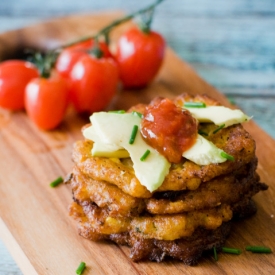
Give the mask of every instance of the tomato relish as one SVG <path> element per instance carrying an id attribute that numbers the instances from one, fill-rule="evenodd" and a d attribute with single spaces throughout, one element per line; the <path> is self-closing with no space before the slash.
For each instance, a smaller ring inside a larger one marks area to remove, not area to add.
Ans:
<path id="1" fill-rule="evenodd" d="M 190 148 L 195 143 L 198 130 L 198 124 L 196 119 L 192 116 L 190 112 L 181 108 L 176 106 L 170 99 L 163 99 L 152 102 L 146 109 L 141 124 L 141 133 L 146 142 L 167 158 L 170 163 L 179 163 L 181 160 L 183 152 Z"/>

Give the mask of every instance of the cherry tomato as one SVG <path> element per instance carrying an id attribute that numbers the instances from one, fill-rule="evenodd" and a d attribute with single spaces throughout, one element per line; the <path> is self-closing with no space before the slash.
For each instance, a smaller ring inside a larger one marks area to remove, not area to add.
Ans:
<path id="1" fill-rule="evenodd" d="M 56 62 L 55 67 L 59 74 L 66 78 L 70 77 L 70 73 L 74 65 L 78 60 L 81 57 L 86 54 L 88 50 L 92 50 L 91 49 L 94 45 L 94 40 L 90 39 L 85 41 L 66 48 L 62 51 L 58 57 Z M 108 57 L 112 57 L 112 56 L 106 43 L 100 42 L 99 45 L 100 50 L 102 50 L 103 54 L 103 56 Z"/>
<path id="2" fill-rule="evenodd" d="M 122 35 L 118 41 L 117 47 L 117 51 L 115 57 L 118 63 L 119 68 L 120 72 L 120 77 L 125 88 L 138 88 L 143 87 L 150 83 L 156 75 L 162 63 L 164 56 L 166 42 L 161 35 L 153 31 L 149 31 L 149 33 L 146 33 L 137 28 L 132 28 Z"/>
<path id="3" fill-rule="evenodd" d="M 59 125 L 63 118 L 65 114 L 68 103 L 69 95 L 69 91 L 67 83 L 64 79 L 58 76 L 53 76 L 49 78 L 37 78 L 30 81 L 26 87 L 25 94 L 25 105 L 26 111 L 31 120 L 40 128 L 44 130 L 49 130 L 53 129 Z"/>
<path id="4" fill-rule="evenodd" d="M 38 70 L 32 63 L 20 60 L 9 60 L 1 63 L 0 66 L 0 106 L 7 109 L 14 110 L 19 110 L 24 109 L 24 94 L 25 88 L 27 84 L 30 80 L 39 76 Z"/>
<path id="5" fill-rule="evenodd" d="M 86 112 L 90 113 L 102 110 L 106 108 L 115 94 L 117 89 L 119 78 L 118 68 L 116 62 L 111 58 L 97 58 L 87 54 L 81 57 L 78 61 L 73 68 L 70 76 L 72 84 L 71 85 L 71 100 L 77 112 L 81 113 Z"/>

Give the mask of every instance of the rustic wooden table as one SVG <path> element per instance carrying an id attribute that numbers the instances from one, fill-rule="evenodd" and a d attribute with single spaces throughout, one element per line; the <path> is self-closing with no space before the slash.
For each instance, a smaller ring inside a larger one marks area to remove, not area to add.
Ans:
<path id="1" fill-rule="evenodd" d="M 153 25 L 155 29 L 163 34 L 171 48 L 183 59 L 189 62 L 195 69 L 199 75 L 229 97 L 248 114 L 253 116 L 258 125 L 275 139 L 275 9 L 274 0 L 265 0 L 261 1 L 253 0 L 212 1 L 198 0 L 191 1 L 185 0 L 166 0 L 157 8 Z M 131 1 L 115 0 L 111 1 L 105 0 L 98 1 L 94 0 L 67 0 L 66 4 L 53 0 L 42 1 L 20 0 L 1 1 L 0 16 L 0 33 L 33 24 L 42 20 L 74 13 L 108 10 L 124 10 L 128 12 L 134 11 L 149 4 L 147 0 Z M 0 275 L 17 275 L 22 274 L 6 249 L 0 241 Z"/>

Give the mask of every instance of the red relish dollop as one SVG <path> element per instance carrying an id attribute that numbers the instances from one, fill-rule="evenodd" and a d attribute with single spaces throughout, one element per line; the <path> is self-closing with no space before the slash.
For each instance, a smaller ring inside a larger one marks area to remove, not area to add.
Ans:
<path id="1" fill-rule="evenodd" d="M 167 99 L 154 100 L 146 109 L 141 124 L 141 133 L 146 142 L 167 158 L 170 163 L 178 163 L 181 161 L 183 152 L 190 148 L 195 142 L 198 130 L 198 121 L 193 117 L 189 111 L 176 106 L 171 100 Z"/>

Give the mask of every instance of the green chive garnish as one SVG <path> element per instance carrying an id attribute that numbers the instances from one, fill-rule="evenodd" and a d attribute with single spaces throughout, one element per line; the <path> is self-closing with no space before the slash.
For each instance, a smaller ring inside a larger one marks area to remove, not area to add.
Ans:
<path id="1" fill-rule="evenodd" d="M 213 247 L 214 257 L 215 261 L 218 261 L 217 250 L 216 252 L 216 247 Z"/>
<path id="2" fill-rule="evenodd" d="M 213 131 L 213 134 L 217 133 L 218 131 L 225 127 L 225 124 L 223 124 L 221 125 Z"/>
<path id="3" fill-rule="evenodd" d="M 261 246 L 246 246 L 246 250 L 249 251 L 253 252 L 254 253 L 272 253 L 272 250 L 270 248 Z"/>
<path id="4" fill-rule="evenodd" d="M 198 130 L 198 134 L 205 136 L 207 136 L 209 135 L 205 132 L 201 130 Z"/>
<path id="5" fill-rule="evenodd" d="M 86 263 L 85 262 L 81 262 L 78 267 L 76 271 L 76 274 L 81 275 L 82 274 L 86 267 Z"/>
<path id="6" fill-rule="evenodd" d="M 129 140 L 129 144 L 133 144 L 135 140 L 138 129 L 138 126 L 136 125 L 134 125 L 132 130 L 131 135 Z"/>
<path id="7" fill-rule="evenodd" d="M 59 177 L 52 182 L 50 183 L 50 187 L 54 187 L 53 188 L 57 186 L 64 181 L 62 177 L 61 176 Z"/>
<path id="8" fill-rule="evenodd" d="M 127 111 L 123 110 L 111 110 L 113 111 L 109 111 L 109 113 L 112 113 L 123 114 Z"/>
<path id="9" fill-rule="evenodd" d="M 145 152 L 140 159 L 142 161 L 143 161 L 147 158 L 150 153 L 150 150 L 146 150 Z"/>
<path id="10" fill-rule="evenodd" d="M 189 108 L 205 108 L 206 106 L 207 105 L 203 102 L 185 102 L 184 105 L 184 107 Z"/>
<path id="11" fill-rule="evenodd" d="M 222 247 L 222 252 L 233 254 L 239 255 L 240 253 L 241 255 L 241 250 L 239 249 L 234 248 Z"/>
<path id="12" fill-rule="evenodd" d="M 228 160 L 233 161 L 235 160 L 233 156 L 226 153 L 227 152 L 222 151 L 220 155 L 224 158 Z"/>
<path id="13" fill-rule="evenodd" d="M 143 114 L 139 112 L 135 111 L 133 111 L 132 114 L 141 118 L 143 117 Z"/>
<path id="14" fill-rule="evenodd" d="M 236 103 L 234 99 L 235 98 L 229 97 L 227 97 L 228 101 L 233 105 L 236 105 Z"/>

